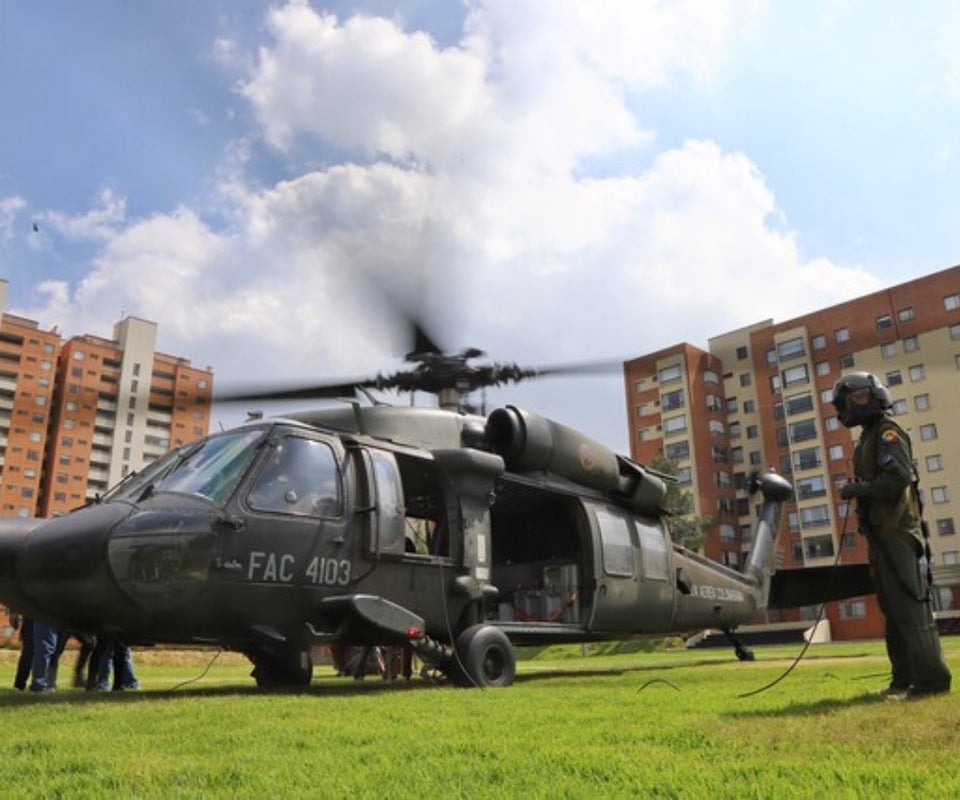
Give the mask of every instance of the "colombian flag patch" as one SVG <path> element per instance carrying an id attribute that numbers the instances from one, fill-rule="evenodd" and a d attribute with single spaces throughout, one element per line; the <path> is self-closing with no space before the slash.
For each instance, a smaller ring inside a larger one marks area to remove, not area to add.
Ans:
<path id="1" fill-rule="evenodd" d="M 899 443 L 901 440 L 898 434 L 893 430 L 885 430 L 881 436 L 881 440 L 885 443 L 891 445 Z"/>

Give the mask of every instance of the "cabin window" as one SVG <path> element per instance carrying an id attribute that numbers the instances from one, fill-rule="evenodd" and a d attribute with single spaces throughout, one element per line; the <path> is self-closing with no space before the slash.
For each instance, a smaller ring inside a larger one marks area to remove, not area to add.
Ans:
<path id="1" fill-rule="evenodd" d="M 370 451 L 373 468 L 376 493 L 377 519 L 377 531 L 376 550 L 382 553 L 402 555 L 405 549 L 404 522 L 405 515 L 403 503 L 399 470 L 392 454 L 378 451 Z"/>
<path id="2" fill-rule="evenodd" d="M 645 579 L 660 580 L 668 580 L 668 565 L 666 537 L 663 530 L 659 527 L 638 521 L 636 526 L 640 541 L 642 553 L 642 574 Z"/>
<path id="3" fill-rule="evenodd" d="M 338 516 L 341 511 L 341 504 L 337 464 L 332 450 L 325 442 L 299 437 L 289 436 L 283 438 L 275 447 L 248 496 L 248 504 L 257 511 L 305 516 Z"/>
<path id="4" fill-rule="evenodd" d="M 603 508 L 596 508 L 595 512 L 601 535 L 603 560 L 604 569 L 607 574 L 617 576 L 633 576 L 634 572 L 633 559 L 633 544 L 631 539 L 629 522 L 624 516 Z"/>

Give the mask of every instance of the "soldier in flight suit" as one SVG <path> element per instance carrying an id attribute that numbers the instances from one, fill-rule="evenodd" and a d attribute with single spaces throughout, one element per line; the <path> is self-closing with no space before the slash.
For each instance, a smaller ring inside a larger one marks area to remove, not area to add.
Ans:
<path id="1" fill-rule="evenodd" d="M 938 633 L 929 600 L 930 586 L 919 561 L 925 553 L 910 438 L 888 415 L 892 400 L 888 390 L 873 374 L 854 371 L 843 377 L 835 386 L 833 400 L 840 421 L 846 428 L 861 426 L 861 436 L 856 446 L 854 458 L 855 480 L 841 487 L 839 496 L 845 500 L 856 499 L 860 532 L 867 536 L 869 560 L 880 607 L 886 619 L 886 646 L 892 669 L 892 679 L 887 695 L 901 699 L 946 692 L 950 689 L 951 675 L 943 660 Z"/>

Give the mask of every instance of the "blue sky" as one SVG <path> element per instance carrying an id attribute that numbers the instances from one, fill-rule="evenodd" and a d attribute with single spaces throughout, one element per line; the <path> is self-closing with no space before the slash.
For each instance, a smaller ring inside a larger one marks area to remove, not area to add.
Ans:
<path id="1" fill-rule="evenodd" d="M 162 349 L 213 367 L 219 384 L 259 379 L 267 383 L 366 375 L 392 367 L 404 347 L 388 295 L 427 315 L 447 345 L 483 347 L 494 359 L 534 365 L 643 354 L 684 340 L 705 348 L 708 337 L 768 318 L 780 320 L 960 263 L 960 6 L 952 2 L 689 0 L 677 2 L 533 0 L 294 2 L 164 0 L 150 3 L 5 0 L 0 12 L 0 276 L 9 282 L 8 310 L 73 333 L 109 334 L 122 313 L 158 321 Z M 514 402 L 536 408 L 624 450 L 628 429 L 619 379 L 549 380 L 490 393 L 488 403 Z"/>

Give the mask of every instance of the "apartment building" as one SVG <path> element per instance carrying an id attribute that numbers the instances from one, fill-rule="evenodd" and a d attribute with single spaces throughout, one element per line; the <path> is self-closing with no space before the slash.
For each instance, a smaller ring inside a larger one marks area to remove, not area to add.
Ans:
<path id="1" fill-rule="evenodd" d="M 960 546 L 956 532 L 960 497 L 960 407 L 955 398 L 960 377 L 960 266 L 783 322 L 767 320 L 710 338 L 707 352 L 684 343 L 624 364 L 632 456 L 643 463 L 661 454 L 677 461 L 682 487 L 693 495 L 698 515 L 714 518 L 704 549 L 710 558 L 738 568 L 749 546 L 757 509 L 746 490 L 749 472 L 772 468 L 792 479 L 797 499 L 788 506 L 779 559 L 782 567 L 793 568 L 866 561 L 866 544 L 857 531 L 853 508 L 838 498 L 837 487 L 852 477 L 852 457 L 857 433 L 839 425 L 830 401 L 834 384 L 845 371 L 864 370 L 877 374 L 893 393 L 895 418 L 912 436 L 933 557 L 936 608 L 947 611 L 960 607 Z M 835 639 L 881 636 L 883 621 L 873 596 L 829 604 L 826 613 Z M 816 609 L 805 609 L 800 616 L 812 617 Z"/>
<path id="2" fill-rule="evenodd" d="M 188 360 L 155 351 L 157 324 L 128 316 L 115 325 L 112 340 L 86 334 L 65 340 L 55 330 L 43 332 L 35 321 L 4 313 L 0 319 L 0 516 L 49 516 L 78 507 L 173 447 L 201 438 L 208 433 L 213 379 L 211 370 L 194 368 Z M 5 306 L 7 284 L 0 280 L 0 310 Z"/>

